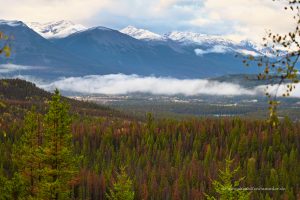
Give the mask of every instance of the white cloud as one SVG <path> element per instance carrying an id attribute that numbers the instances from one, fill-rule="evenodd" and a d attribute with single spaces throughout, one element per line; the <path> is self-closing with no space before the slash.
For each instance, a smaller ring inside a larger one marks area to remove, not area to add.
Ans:
<path id="1" fill-rule="evenodd" d="M 246 55 L 259 56 L 260 54 L 254 51 L 243 49 L 238 49 L 235 51 L 244 55 Z"/>
<path id="2" fill-rule="evenodd" d="M 108 75 L 93 75 L 81 77 L 75 77 L 61 78 L 57 80 L 49 82 L 32 76 L 17 76 L 14 78 L 21 78 L 33 82 L 38 86 L 48 91 L 52 91 L 57 88 L 63 91 L 87 94 L 99 94 L 118 95 L 134 93 L 148 93 L 156 95 L 176 95 L 180 94 L 188 96 L 201 95 L 237 96 L 244 95 L 256 96 L 255 95 L 263 96 L 266 91 L 266 85 L 262 85 L 251 88 L 245 88 L 237 84 L 226 82 L 221 82 L 202 79 L 180 79 L 165 77 L 144 77 L 136 75 L 112 74 Z M 295 90 L 291 93 L 291 97 L 300 98 L 300 84 L 297 84 Z M 277 85 L 271 86 L 270 85 L 268 90 L 272 95 L 276 92 L 278 87 Z M 278 90 L 278 96 L 281 96 L 286 88 L 286 85 L 282 85 Z"/>
<path id="3" fill-rule="evenodd" d="M 148 77 L 143 77 L 135 75 L 112 74 L 110 75 L 96 75 L 81 77 L 75 77 L 63 78 L 46 84 L 40 81 L 36 82 L 37 85 L 47 90 L 52 90 L 56 88 L 65 91 L 84 93 L 103 94 L 117 94 L 140 93 L 145 93 L 171 95 L 181 94 L 189 96 L 192 95 L 204 94 L 209 95 L 254 95 L 255 93 L 236 84 L 226 83 L 222 83 L 215 81 L 211 81 L 203 79 L 180 79 L 170 78 Z"/>
<path id="4" fill-rule="evenodd" d="M 35 21 L 44 22 L 56 20 L 67 19 L 65 20 L 83 21 L 91 17 L 102 9 L 109 7 L 111 4 L 109 0 L 100 0 L 102 1 L 94 0 L 89 0 L 85 1 L 81 0 L 10 0 L 8 1 L 4 0 L 0 0 L 0 18 L 9 19 L 15 19 L 25 21 Z"/>
<path id="5" fill-rule="evenodd" d="M 162 10 L 168 8 L 173 5 L 179 2 L 181 0 L 159 0 L 159 2 L 156 7 L 158 10 Z"/>
<path id="6" fill-rule="evenodd" d="M 230 24 L 232 31 L 228 36 L 233 39 L 241 39 L 248 38 L 252 39 L 257 40 L 261 39 L 264 35 L 266 30 L 272 29 L 272 31 L 282 33 L 290 30 L 294 23 L 292 19 L 292 15 L 290 11 L 285 11 L 283 3 L 278 1 L 264 0 L 228 0 L 224 1 L 216 0 L 206 0 L 203 7 L 201 11 L 203 16 L 207 16 L 206 20 L 210 20 L 211 24 L 215 24 L 216 25 L 221 22 Z M 201 23 L 198 25 L 201 26 Z"/>
<path id="7" fill-rule="evenodd" d="M 199 56 L 204 55 L 202 54 L 215 53 L 225 53 L 230 50 L 229 48 L 221 45 L 217 45 L 213 47 L 205 50 L 201 49 L 198 49 L 200 48 L 194 50 L 195 54 Z"/>
<path id="8" fill-rule="evenodd" d="M 243 49 L 235 49 L 228 47 L 220 45 L 217 45 L 213 47 L 208 49 L 202 49 L 198 48 L 194 50 L 195 54 L 199 56 L 201 56 L 205 54 L 212 53 L 217 53 L 222 54 L 228 52 L 230 52 L 235 53 L 233 52 L 239 53 L 245 55 L 259 56 L 260 54 L 254 51 Z"/>

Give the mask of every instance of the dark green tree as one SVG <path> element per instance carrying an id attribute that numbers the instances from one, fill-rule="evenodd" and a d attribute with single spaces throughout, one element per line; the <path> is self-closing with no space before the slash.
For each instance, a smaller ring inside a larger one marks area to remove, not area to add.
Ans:
<path id="1" fill-rule="evenodd" d="M 11 185 L 9 180 L 7 179 L 2 170 L 0 172 L 0 200 L 6 200 L 11 198 Z"/>
<path id="2" fill-rule="evenodd" d="M 25 184 L 22 177 L 21 177 L 19 173 L 14 173 L 10 180 L 3 175 L 3 172 L 0 172 L 0 200 L 8 200 L 13 199 L 20 200 L 27 199 L 31 199 L 33 198 L 28 198 Z"/>
<path id="3" fill-rule="evenodd" d="M 42 167 L 41 159 L 40 148 L 42 144 L 42 133 L 41 124 L 42 116 L 36 113 L 34 109 L 33 109 L 27 113 L 24 120 L 25 125 L 24 126 L 24 133 L 21 137 L 18 142 L 14 144 L 13 149 L 13 163 L 17 166 L 18 172 L 21 177 L 24 181 L 28 193 L 28 197 L 33 198 L 37 197 L 38 189 L 38 185 L 41 178 L 40 172 Z"/>
<path id="4" fill-rule="evenodd" d="M 72 135 L 70 127 L 71 122 L 71 118 L 69 115 L 69 107 L 61 98 L 60 92 L 56 89 L 52 99 L 49 104 L 49 112 L 45 115 L 44 124 L 44 138 L 43 145 L 41 149 L 41 160 L 43 167 L 41 170 L 42 177 L 41 181 L 39 185 L 39 198 L 52 200 L 65 199 L 70 195 L 70 182 L 74 176 L 78 173 L 78 168 L 79 160 L 74 151 L 74 146 L 72 142 Z"/>

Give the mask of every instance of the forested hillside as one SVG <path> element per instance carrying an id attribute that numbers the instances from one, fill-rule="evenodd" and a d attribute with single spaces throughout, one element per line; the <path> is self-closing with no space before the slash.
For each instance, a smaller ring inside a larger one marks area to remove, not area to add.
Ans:
<path id="1" fill-rule="evenodd" d="M 36 109 L 43 113 L 47 110 L 47 103 L 51 98 L 52 94 L 46 91 L 39 88 L 34 84 L 20 79 L 0 79 L 0 102 L 1 100 L 0 109 L 2 114 L 5 113 L 14 117 L 18 116 L 20 118 L 24 117 L 25 112 L 31 109 L 32 106 L 36 107 Z M 133 117 L 124 113 L 102 106 L 91 103 L 81 101 L 77 101 L 69 98 L 63 97 L 63 100 L 67 101 L 70 105 L 71 111 L 73 114 L 82 116 L 86 115 L 91 116 L 106 116 L 126 118 L 131 118 Z"/>
<path id="2" fill-rule="evenodd" d="M 245 178 L 239 187 L 269 188 L 283 188 L 283 190 L 265 191 L 253 191 L 250 199 L 300 199 L 300 123 L 293 123 L 288 119 L 284 119 L 277 129 L 271 128 L 266 122 L 259 120 L 247 120 L 223 118 L 213 119 L 197 119 L 175 120 L 171 119 L 155 120 L 149 113 L 146 121 L 133 118 L 119 117 L 120 113 L 112 110 L 85 103 L 68 100 L 71 105 L 71 117 L 70 132 L 73 136 L 72 143 L 75 153 L 80 159 L 78 173 L 67 183 L 70 190 L 67 199 L 106 199 L 110 190 L 113 186 L 121 169 L 124 168 L 124 172 L 132 180 L 135 199 L 205 199 L 205 194 L 216 195 L 211 181 L 218 179 L 219 169 L 225 169 L 225 159 L 230 155 L 234 160 L 233 167 L 240 166 L 240 170 L 233 179 Z M 26 96 L 36 100 L 42 104 L 42 99 L 48 99 L 51 95 L 34 87 L 34 85 L 18 80 L 2 80 L 1 84 L 2 102 L 0 136 L 0 176 L 10 180 L 14 183 L 14 174 L 20 169 L 12 157 L 16 145 L 28 129 L 28 123 L 24 122 L 22 117 L 15 117 L 20 109 L 25 114 L 35 102 L 27 105 Z M 7 191 L 11 191 L 10 198 L 2 197 L 2 199 L 27 199 L 22 186 L 15 187 L 12 183 Z M 41 118 L 49 119 L 49 114 L 43 115 L 48 109 L 48 105 L 45 109 L 41 109 Z M 38 126 L 46 126 L 48 121 L 32 121 Z M 81 112 L 86 109 L 92 112 Z M 0 183 L 0 191 L 4 188 Z M 11 120 L 6 120 L 9 114 Z"/>

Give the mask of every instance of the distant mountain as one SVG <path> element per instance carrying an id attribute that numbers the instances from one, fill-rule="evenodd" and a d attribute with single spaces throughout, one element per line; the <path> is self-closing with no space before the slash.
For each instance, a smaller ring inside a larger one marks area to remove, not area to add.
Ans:
<path id="1" fill-rule="evenodd" d="M 189 32 L 184 32 L 175 31 L 165 34 L 165 37 L 169 38 L 169 39 L 187 44 L 201 44 L 220 45 L 231 46 L 239 44 L 227 39 L 222 38 L 224 37 L 219 36 L 203 34 L 199 33 Z"/>
<path id="2" fill-rule="evenodd" d="M 26 23 L 28 27 L 29 27 L 39 34 L 45 38 L 60 38 L 65 37 L 79 31 L 80 31 L 88 29 L 84 26 L 80 24 L 76 24 L 70 21 L 62 20 L 61 21 L 49 22 L 47 23 L 31 22 Z"/>
<path id="3" fill-rule="evenodd" d="M 159 75 L 161 73 L 165 75 L 164 70 L 165 66 L 161 64 L 164 63 L 170 67 L 171 63 L 167 64 L 168 57 L 163 59 L 160 59 L 164 52 L 159 52 L 145 41 L 139 40 L 115 30 L 104 27 L 96 27 L 76 33 L 64 38 L 59 39 L 52 41 L 58 46 L 66 51 L 71 52 L 89 60 L 89 62 L 99 66 L 96 71 L 101 74 L 114 73 L 121 73 L 130 74 L 134 73 L 144 75 L 155 74 Z M 168 47 L 165 48 L 169 55 L 170 56 L 175 53 Z"/>
<path id="4" fill-rule="evenodd" d="M 210 46 L 203 46 L 197 43 L 193 43 L 189 45 L 183 45 L 181 42 L 169 39 L 165 40 L 150 40 L 149 38 L 137 39 L 133 37 L 115 30 L 103 27 L 96 27 L 75 33 L 67 37 L 54 40 L 53 41 L 59 48 L 77 55 L 88 60 L 94 65 L 100 65 L 95 69 L 98 74 L 118 73 L 163 76 L 170 76 L 182 78 L 194 78 L 214 76 L 235 73 L 243 73 L 250 70 L 243 67 L 239 59 L 234 58 L 235 51 L 227 51 L 225 48 L 233 48 L 231 46 L 225 47 L 223 51 L 223 45 L 220 51 L 217 43 Z M 142 33 L 148 33 L 146 30 Z M 135 30 L 131 27 L 130 29 Z"/>
<path id="5" fill-rule="evenodd" d="M 69 52 L 64 51 L 51 42 L 44 38 L 40 35 L 28 27 L 27 25 L 20 21 L 14 21 L 0 20 L 0 30 L 9 36 L 14 38 L 8 41 L 7 41 L 12 49 L 11 56 L 7 58 L 0 57 L 0 63 L 11 63 L 16 65 L 29 66 L 30 70 L 29 75 L 50 76 L 74 75 L 84 73 L 88 71 L 83 67 L 86 63 L 86 61 Z"/>
<path id="6" fill-rule="evenodd" d="M 193 32 L 183 31 L 184 32 L 178 31 L 174 31 L 161 35 L 150 31 L 145 29 L 140 29 L 133 26 L 127 26 L 126 28 L 119 30 L 123 33 L 135 38 L 139 40 L 154 41 L 165 41 L 169 40 L 173 41 L 178 42 L 185 45 L 195 45 L 195 44 L 208 46 L 217 45 L 221 45 L 229 47 L 238 46 L 252 49 L 261 50 L 262 47 L 252 41 L 248 40 L 243 40 L 239 42 L 236 42 L 218 35 L 211 35 Z"/>
<path id="7" fill-rule="evenodd" d="M 32 29 L 21 21 L 8 21 L 2 20 L 0 23 L 0 30 L 9 35 L 14 36 L 15 39 L 9 42 L 13 48 L 12 55 L 8 60 L 0 57 L 0 63 L 10 63 L 15 65 L 6 65 L 1 73 L 7 72 L 9 67 L 23 70 L 22 75 L 36 75 L 39 77 L 48 77 L 57 78 L 63 76 L 76 76 L 118 73 L 131 74 L 136 74 L 144 76 L 154 75 L 157 76 L 165 76 L 181 78 L 202 78 L 213 77 L 231 74 L 248 73 L 256 73 L 258 68 L 247 68 L 243 67 L 241 60 L 234 57 L 235 54 L 252 55 L 256 56 L 262 54 L 256 48 L 248 43 L 236 43 L 218 36 L 211 36 L 197 33 L 187 32 L 172 32 L 162 36 L 144 29 L 140 29 L 130 26 L 120 31 L 104 27 L 95 27 L 87 29 L 77 30 L 71 28 L 74 24 L 70 22 L 62 21 L 55 23 L 48 24 L 47 26 L 36 26 Z M 41 27 L 37 33 L 33 29 L 37 30 L 37 27 Z"/>
<path id="8" fill-rule="evenodd" d="M 256 56 L 265 54 L 268 52 L 264 48 L 257 44 L 249 40 L 245 40 L 240 42 L 236 42 L 217 35 L 210 35 L 192 32 L 186 32 L 174 31 L 161 35 L 152 32 L 148 30 L 143 29 L 139 29 L 133 26 L 129 26 L 119 31 L 137 39 L 142 40 L 156 42 L 168 42 L 172 41 L 173 42 L 180 43 L 180 45 L 195 47 L 196 45 L 203 48 L 195 48 L 195 53 L 199 55 L 207 53 L 224 53 L 226 52 L 237 53 Z"/>
<path id="9" fill-rule="evenodd" d="M 144 29 L 140 29 L 133 26 L 129 26 L 119 31 L 123 33 L 140 40 L 171 40 L 187 44 L 206 44 L 231 45 L 235 45 L 239 44 L 228 39 L 224 39 L 224 38 L 220 36 L 210 35 L 192 32 L 185 32 L 175 31 L 167 33 L 163 35 L 158 34 Z"/>
<path id="10" fill-rule="evenodd" d="M 143 29 L 139 29 L 135 27 L 131 26 L 129 26 L 121 30 L 120 31 L 120 32 L 128 35 L 139 40 L 149 40 L 147 41 L 156 40 L 165 40 L 166 38 L 158 34 L 152 32 L 148 30 Z"/>

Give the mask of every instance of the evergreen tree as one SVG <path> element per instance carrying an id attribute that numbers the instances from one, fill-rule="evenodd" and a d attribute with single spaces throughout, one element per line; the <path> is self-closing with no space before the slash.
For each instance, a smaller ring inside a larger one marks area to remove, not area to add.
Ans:
<path id="1" fill-rule="evenodd" d="M 11 186 L 10 182 L 4 175 L 2 171 L 0 171 L 0 195 L 1 193 L 0 198 L 0 200 L 6 200 L 11 198 Z"/>
<path id="2" fill-rule="evenodd" d="M 25 124 L 24 129 L 24 133 L 21 137 L 18 143 L 14 144 L 13 151 L 13 163 L 18 167 L 18 172 L 24 181 L 25 183 L 26 189 L 28 193 L 28 196 L 32 198 L 36 197 L 38 190 L 38 183 L 40 179 L 41 162 L 40 157 L 40 153 L 39 151 L 42 144 L 42 133 L 40 125 L 41 115 L 37 114 L 34 109 L 28 112 L 25 117 L 24 122 Z"/>
<path id="3" fill-rule="evenodd" d="M 256 181 L 255 182 L 257 172 L 256 171 L 256 159 L 252 157 L 253 158 L 249 158 L 247 164 L 247 184 L 250 186 L 254 186 L 254 184 Z"/>
<path id="4" fill-rule="evenodd" d="M 10 181 L 9 179 L 8 185 L 11 193 L 11 198 L 9 199 L 20 200 L 25 200 L 29 199 L 32 200 L 35 198 L 29 198 L 27 194 L 26 186 L 22 176 L 18 173 L 16 171 Z"/>
<path id="5" fill-rule="evenodd" d="M 120 174 L 117 175 L 117 179 L 115 183 L 113 184 L 113 188 L 108 191 L 110 192 L 106 194 L 107 199 L 110 200 L 133 200 L 135 195 L 135 193 L 133 190 L 133 185 L 132 181 L 128 176 L 125 171 L 125 167 L 124 169 L 122 166 Z"/>
<path id="6" fill-rule="evenodd" d="M 8 200 L 12 199 L 21 200 L 26 199 L 31 199 L 33 198 L 28 198 L 26 189 L 25 184 L 22 178 L 19 173 L 14 173 L 11 179 L 6 178 L 1 172 L 0 175 L 0 200 Z"/>
<path id="7" fill-rule="evenodd" d="M 213 181 L 213 187 L 217 194 L 218 194 L 217 197 L 211 196 L 205 194 L 208 200 L 214 200 L 218 199 L 223 200 L 245 200 L 250 199 L 250 194 L 252 193 L 242 190 L 237 190 L 240 184 L 244 179 L 245 178 L 241 178 L 238 180 L 234 181 L 234 177 L 238 172 L 240 167 L 239 166 L 233 170 L 230 169 L 233 167 L 231 167 L 234 160 L 230 159 L 230 155 L 226 160 L 226 162 L 225 171 L 220 170 L 219 173 L 219 177 L 220 181 L 216 180 Z"/>
<path id="8" fill-rule="evenodd" d="M 211 148 L 210 144 L 208 144 L 204 159 L 204 165 L 207 170 L 209 167 L 209 165 L 211 161 L 212 157 Z"/>
<path id="9" fill-rule="evenodd" d="M 66 199 L 70 194 L 70 188 L 71 188 L 69 184 L 72 178 L 78 171 L 78 157 L 75 156 L 73 143 L 72 142 L 72 136 L 70 127 L 71 119 L 68 113 L 69 109 L 67 104 L 61 100 L 61 96 L 58 90 L 55 90 L 55 93 L 50 102 L 49 112 L 45 115 L 44 126 L 45 133 L 44 134 L 44 143 L 41 149 L 41 160 L 43 164 L 43 168 L 41 171 L 42 176 L 41 182 L 39 186 L 40 190 L 39 197 L 43 199 L 55 200 L 62 199 Z"/>

